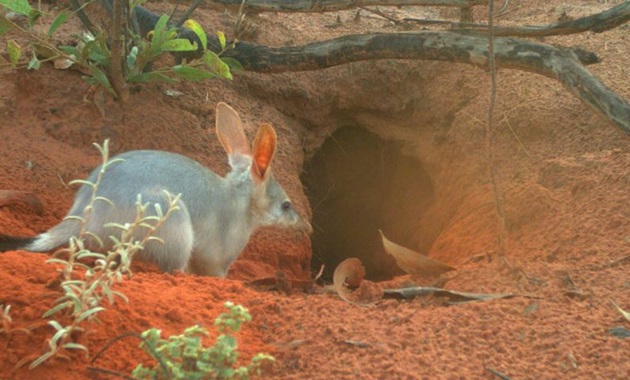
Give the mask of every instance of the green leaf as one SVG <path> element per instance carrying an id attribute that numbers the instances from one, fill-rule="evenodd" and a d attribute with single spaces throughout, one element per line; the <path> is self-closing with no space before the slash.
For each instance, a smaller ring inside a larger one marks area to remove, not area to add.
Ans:
<path id="1" fill-rule="evenodd" d="M 80 57 L 81 54 L 80 53 L 78 48 L 74 46 L 60 46 L 59 49 L 65 53 L 69 55 L 72 55 L 76 57 Z"/>
<path id="2" fill-rule="evenodd" d="M 237 60 L 233 58 L 229 57 L 221 57 L 221 60 L 229 67 L 231 71 L 237 72 L 241 72 L 245 71 L 245 70 L 241 63 Z"/>
<path id="3" fill-rule="evenodd" d="M 95 198 L 94 196 L 94 204 L 97 201 L 103 201 L 113 207 L 115 206 L 113 202 L 107 198 L 105 197 L 100 196 L 96 196 Z"/>
<path id="4" fill-rule="evenodd" d="M 111 294 L 115 296 L 117 296 L 124 300 L 127 304 L 129 302 L 128 298 L 122 293 L 117 291 L 111 291 Z M 114 303 L 111 301 L 110 299 L 110 303 Z"/>
<path id="5" fill-rule="evenodd" d="M 57 345 L 59 340 L 60 339 L 67 335 L 71 330 L 71 326 L 67 326 L 69 327 L 64 327 L 63 329 L 59 330 L 55 333 L 51 339 L 51 344 Z"/>
<path id="6" fill-rule="evenodd" d="M 88 352 L 88 349 L 83 345 L 77 343 L 73 343 L 72 342 L 68 343 L 65 343 L 62 347 L 66 349 L 78 349 Z"/>
<path id="7" fill-rule="evenodd" d="M 11 39 L 7 41 L 7 50 L 9 54 L 10 60 L 10 62 L 13 68 L 16 68 L 17 64 L 18 63 L 22 53 L 22 49 L 21 48 L 17 43 L 16 41 Z"/>
<path id="8" fill-rule="evenodd" d="M 106 75 L 103 71 L 98 68 L 92 65 L 91 70 L 92 74 L 92 78 L 114 96 L 116 95 Z"/>
<path id="9" fill-rule="evenodd" d="M 55 258 L 51 258 L 46 260 L 47 263 L 55 263 L 64 265 L 68 265 L 68 262 L 64 260 Z"/>
<path id="10" fill-rule="evenodd" d="M 79 253 L 76 257 L 77 259 L 82 260 L 88 258 L 105 259 L 105 255 L 99 253 L 88 251 L 85 252 L 80 254 Z"/>
<path id="11" fill-rule="evenodd" d="M 67 10 L 62 10 L 53 21 L 50 26 L 47 33 L 49 37 L 62 25 L 66 22 L 68 14 Z"/>
<path id="12" fill-rule="evenodd" d="M 221 31 L 217 31 L 216 33 L 220 43 L 222 50 L 225 50 L 226 48 L 226 39 L 225 34 Z"/>
<path id="13" fill-rule="evenodd" d="M 7 21 L 5 17 L 0 16 L 0 36 L 4 34 L 10 30 L 11 29 L 11 25 L 8 20 Z"/>
<path id="14" fill-rule="evenodd" d="M 34 52 L 32 58 L 29 62 L 27 68 L 29 70 L 38 70 L 40 67 L 40 62 Z"/>
<path id="15" fill-rule="evenodd" d="M 133 46 L 128 55 L 126 59 L 126 63 L 127 67 L 132 68 L 136 66 L 138 51 L 139 51 L 137 46 Z"/>
<path id="16" fill-rule="evenodd" d="M 196 361 L 196 365 L 197 369 L 205 373 L 210 373 L 214 371 L 216 367 L 215 366 L 212 362 L 206 362 L 201 360 L 197 360 L 199 361 Z"/>
<path id="17" fill-rule="evenodd" d="M 157 35 L 161 35 L 165 28 L 169 18 L 167 15 L 162 15 L 159 19 L 154 28 L 154 37 Z"/>
<path id="18" fill-rule="evenodd" d="M 55 331 L 60 331 L 64 329 L 64 327 L 56 321 L 52 320 L 47 323 L 52 326 L 57 330 Z"/>
<path id="19" fill-rule="evenodd" d="M 13 11 L 23 15 L 28 16 L 32 9 L 28 1 L 26 0 L 0 0 L 0 5 L 1 5 Z"/>
<path id="20" fill-rule="evenodd" d="M 611 302 L 623 317 L 628 321 L 630 321 L 630 312 L 627 311 L 618 306 L 615 302 L 611 300 Z"/>
<path id="21" fill-rule="evenodd" d="M 97 306 L 83 313 L 78 317 L 76 321 L 79 322 L 93 315 L 94 314 L 99 312 L 105 310 L 105 308 L 101 306 Z"/>
<path id="22" fill-rule="evenodd" d="M 29 365 L 29 369 L 33 369 L 42 363 L 49 358 L 54 355 L 54 352 L 50 351 L 48 352 L 47 352 L 38 358 Z"/>
<path id="23" fill-rule="evenodd" d="M 28 15 L 29 23 L 29 27 L 33 27 L 35 23 L 43 14 L 40 10 L 36 9 L 31 9 L 31 10 Z"/>
<path id="24" fill-rule="evenodd" d="M 86 180 L 76 179 L 69 182 L 70 185 L 80 184 L 81 185 L 85 185 L 89 186 L 93 188 L 95 185 L 96 184 Z"/>
<path id="25" fill-rule="evenodd" d="M 218 76 L 211 72 L 191 67 L 178 65 L 173 67 L 174 73 L 184 79 L 192 81 L 199 81 L 204 79 L 215 78 Z"/>
<path id="26" fill-rule="evenodd" d="M 196 43 L 192 43 L 186 39 L 171 39 L 173 40 L 168 40 L 164 42 L 161 46 L 161 51 L 165 52 L 186 51 L 196 51 L 197 47 Z"/>
<path id="27" fill-rule="evenodd" d="M 204 53 L 203 60 L 204 62 L 212 72 L 221 77 L 227 79 L 232 79 L 232 77 L 229 66 L 224 62 L 221 59 L 217 54 L 209 50 Z"/>
<path id="28" fill-rule="evenodd" d="M 194 20 L 190 19 L 188 19 L 184 24 L 184 26 L 192 30 L 198 37 L 201 43 L 201 48 L 205 51 L 207 47 L 207 36 L 204 30 L 199 23 Z"/>
<path id="29" fill-rule="evenodd" d="M 58 312 L 59 311 L 69 307 L 73 304 L 71 301 L 67 301 L 65 302 L 60 304 L 49 310 L 45 313 L 43 314 L 43 318 L 46 318 Z"/>

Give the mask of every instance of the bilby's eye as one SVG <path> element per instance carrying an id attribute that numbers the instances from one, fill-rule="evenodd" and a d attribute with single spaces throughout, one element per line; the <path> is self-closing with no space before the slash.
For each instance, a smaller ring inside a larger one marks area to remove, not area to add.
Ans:
<path id="1" fill-rule="evenodd" d="M 292 205 L 290 201 L 286 200 L 282 203 L 281 208 L 284 212 L 289 211 L 292 207 Z"/>

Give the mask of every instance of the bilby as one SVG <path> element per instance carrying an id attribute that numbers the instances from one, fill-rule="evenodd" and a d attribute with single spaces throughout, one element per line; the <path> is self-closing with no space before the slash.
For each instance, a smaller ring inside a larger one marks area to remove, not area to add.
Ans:
<path id="1" fill-rule="evenodd" d="M 254 231 L 261 226 L 293 227 L 311 234 L 312 229 L 309 223 L 297 213 L 285 191 L 272 175 L 271 167 L 276 145 L 276 133 L 270 124 L 261 124 L 251 148 L 245 135 L 242 122 L 237 112 L 225 103 L 218 103 L 216 113 L 216 134 L 228 156 L 231 171 L 223 178 L 195 161 L 178 154 L 162 151 L 140 150 L 127 152 L 114 157 L 103 174 L 97 189 L 97 195 L 110 201 L 94 201 L 92 212 L 85 219 L 86 229 L 100 238 L 105 245 L 102 249 L 112 248 L 110 236 L 120 232 L 106 224 L 111 223 L 132 223 L 136 215 L 136 200 L 139 193 L 144 203 L 159 204 L 162 210 L 168 209 L 168 199 L 165 192 L 181 195 L 179 207 L 154 233 L 160 240 L 149 241 L 136 258 L 156 263 L 162 271 L 184 271 L 200 275 L 225 277 L 230 266 L 242 252 Z M 92 186 L 85 184 L 79 188 L 67 217 L 48 231 L 34 237 L 0 236 L 0 252 L 19 249 L 36 252 L 46 252 L 67 244 L 70 238 L 79 234 L 82 222 L 75 217 L 84 217 L 85 209 L 92 197 Z M 99 165 L 86 180 L 95 183 L 101 170 Z M 156 213 L 152 206 L 146 211 Z"/>

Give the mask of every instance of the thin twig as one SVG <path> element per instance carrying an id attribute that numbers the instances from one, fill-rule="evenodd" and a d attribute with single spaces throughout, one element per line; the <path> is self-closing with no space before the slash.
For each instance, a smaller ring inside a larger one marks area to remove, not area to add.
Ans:
<path id="1" fill-rule="evenodd" d="M 85 28 L 89 30 L 92 34 L 96 35 L 98 34 L 98 30 L 87 15 L 83 10 L 84 4 L 83 6 L 78 3 L 78 0 L 70 0 L 71 7 Z"/>
<path id="2" fill-rule="evenodd" d="M 507 376 L 502 374 L 499 372 L 489 367 L 485 367 L 486 370 L 499 378 L 499 379 L 504 380 L 510 380 L 510 377 Z"/>
<path id="3" fill-rule="evenodd" d="M 187 10 L 176 24 L 177 27 L 181 27 L 184 23 L 194 11 L 203 1 L 204 0 L 195 0 Z"/>
<path id="4" fill-rule="evenodd" d="M 389 16 L 377 8 L 375 9 L 371 9 L 364 6 L 360 6 L 359 8 L 368 12 L 375 14 L 388 20 L 392 22 L 397 25 L 401 23 L 401 21 L 393 17 Z"/>
<path id="5" fill-rule="evenodd" d="M 551 24 L 543 25 L 509 26 L 493 25 L 494 29 L 493 33 L 495 37 L 542 37 L 582 33 L 586 31 L 598 33 L 615 28 L 630 21 L 630 3 L 626 2 L 602 12 L 567 21 L 558 22 Z M 446 20 L 429 20 L 414 18 L 404 18 L 403 21 L 429 25 L 447 25 L 449 29 L 460 33 L 473 34 L 485 34 L 488 32 L 489 24 L 482 23 L 462 22 L 458 22 Z"/>
<path id="6" fill-rule="evenodd" d="M 322 275 L 324 271 L 325 265 L 321 265 L 320 269 L 317 275 L 314 277 L 313 282 L 316 282 Z"/>
<path id="7" fill-rule="evenodd" d="M 519 144 L 527 156 L 531 158 L 531 155 L 520 138 L 516 133 L 512 127 L 507 116 L 505 116 L 504 119 L 505 122 L 511 132 L 516 139 Z"/>
<path id="8" fill-rule="evenodd" d="M 93 358 L 90 363 L 92 364 L 110 347 L 115 343 L 120 340 L 129 337 L 135 337 L 141 340 L 149 350 L 152 356 L 157 360 L 161 367 L 163 371 L 165 377 L 168 378 L 168 370 L 166 365 L 159 354 L 155 350 L 151 345 L 147 344 L 147 342 L 140 334 L 133 332 L 129 332 L 116 337 L 109 341 Z"/>
<path id="9" fill-rule="evenodd" d="M 496 64 L 494 54 L 494 18 L 493 14 L 494 8 L 494 0 L 489 0 L 488 9 L 488 24 L 489 28 L 488 39 L 488 59 L 491 78 L 491 85 L 490 102 L 488 112 L 488 118 L 486 126 L 486 141 L 488 153 L 488 162 L 497 216 L 498 228 L 498 250 L 499 256 L 505 258 L 507 254 L 507 241 L 505 221 L 504 207 L 501 195 L 499 191 L 497 170 L 495 163 L 495 155 L 493 141 L 493 117 L 496 99 Z"/>
<path id="10" fill-rule="evenodd" d="M 135 378 L 127 375 L 123 373 L 117 371 L 101 368 L 89 366 L 87 366 L 87 370 L 102 373 L 119 377 L 126 380 L 135 380 Z"/>
<path id="11" fill-rule="evenodd" d="M 241 32 L 245 29 L 242 25 L 245 19 L 245 1 L 247 0 L 242 0 L 236 17 L 236 21 L 234 23 L 234 31 L 236 35 L 237 39 L 241 37 Z"/>
<path id="12" fill-rule="evenodd" d="M 509 0 L 505 0 L 503 6 L 496 12 L 497 16 L 501 16 L 508 6 L 509 2 Z"/>
<path id="13" fill-rule="evenodd" d="M 111 61 L 110 65 L 111 85 L 117 97 L 121 102 L 125 102 L 128 98 L 129 95 L 126 83 L 124 79 L 123 65 L 122 60 L 124 49 L 124 41 L 121 33 L 126 33 L 126 27 L 122 29 L 123 19 L 123 9 L 122 0 L 113 0 L 113 13 L 111 35 Z"/>
<path id="14" fill-rule="evenodd" d="M 168 20 L 171 21 L 172 21 L 174 15 L 178 8 L 182 3 L 183 0 L 178 0 L 175 5 L 171 11 L 168 16 Z M 184 22 L 181 20 L 180 20 L 180 21 Z M 179 24 L 178 27 L 180 26 Z"/>

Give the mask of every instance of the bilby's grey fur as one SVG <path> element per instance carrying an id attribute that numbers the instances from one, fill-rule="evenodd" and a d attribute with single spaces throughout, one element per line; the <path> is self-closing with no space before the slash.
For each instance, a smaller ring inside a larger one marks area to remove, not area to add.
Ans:
<path id="1" fill-rule="evenodd" d="M 228 154 L 232 171 L 224 177 L 219 176 L 195 161 L 174 153 L 144 150 L 126 152 L 112 159 L 122 159 L 108 166 L 98 187 L 97 195 L 110 200 L 113 204 L 100 200 L 95 201 L 93 210 L 87 221 L 87 230 L 96 235 L 106 244 L 106 249 L 112 246 L 109 236 L 117 233 L 116 229 L 103 227 L 108 223 L 130 224 L 135 218 L 137 194 L 141 194 L 143 202 L 158 203 L 164 211 L 168 209 L 168 200 L 164 190 L 174 195 L 181 194 L 180 209 L 174 212 L 154 234 L 164 242 L 150 241 L 138 255 L 139 259 L 156 262 L 162 271 L 184 270 L 201 275 L 225 277 L 230 266 L 245 247 L 251 235 L 258 227 L 273 225 L 298 228 L 308 232 L 312 231 L 309 224 L 296 213 L 287 195 L 265 163 L 272 159 L 275 146 L 275 134 L 269 125 L 265 135 L 274 143 L 269 154 L 258 164 L 247 143 L 238 114 L 224 102 L 217 105 L 217 133 Z M 39 252 L 49 251 L 67 243 L 70 237 L 79 235 L 82 222 L 71 218 L 64 221 L 32 240 L 12 237 L 0 236 L 0 245 L 4 250 L 18 248 Z M 68 215 L 82 217 L 92 195 L 92 188 L 84 184 L 76 194 L 74 203 Z M 95 184 L 100 170 L 98 166 L 87 180 Z M 147 214 L 155 215 L 154 206 L 149 206 Z M 88 241 L 88 246 L 96 249 L 97 243 Z"/>

